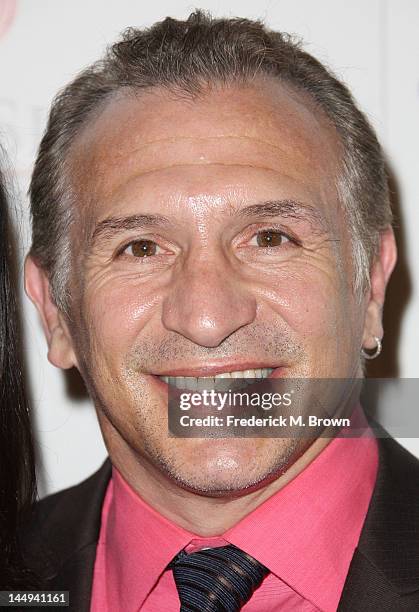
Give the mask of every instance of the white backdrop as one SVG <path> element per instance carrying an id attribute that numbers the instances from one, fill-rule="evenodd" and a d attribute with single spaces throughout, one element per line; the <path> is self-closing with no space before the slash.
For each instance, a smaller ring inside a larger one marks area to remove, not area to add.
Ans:
<path id="1" fill-rule="evenodd" d="M 273 28 L 295 33 L 305 40 L 307 50 L 332 67 L 348 84 L 375 127 L 384 145 L 392 172 L 395 197 L 400 205 L 397 210 L 402 259 L 391 286 L 387 312 L 385 346 L 376 374 L 418 378 L 419 345 L 419 241 L 415 232 L 419 221 L 418 151 L 419 147 L 419 4 L 416 0 L 266 0 L 256 3 L 249 0 L 208 0 L 203 3 L 198 7 L 210 10 L 216 16 L 240 16 L 263 19 Z M 20 249 L 22 257 L 28 246 L 28 223 L 26 191 L 37 145 L 44 127 L 47 110 L 53 95 L 83 67 L 99 57 L 105 47 L 127 26 L 146 26 L 169 15 L 184 18 L 197 6 L 185 1 L 155 0 L 151 3 L 128 0 L 107 3 L 100 0 L 0 0 L 0 140 L 6 148 L 14 166 L 21 197 Z M 95 470 L 106 455 L 93 409 L 88 400 L 68 391 L 68 384 L 63 374 L 46 361 L 46 346 L 36 312 L 23 295 L 27 359 L 42 467 L 41 493 L 51 492 L 77 482 Z M 404 439 L 403 443 L 419 456 L 419 439 Z"/>

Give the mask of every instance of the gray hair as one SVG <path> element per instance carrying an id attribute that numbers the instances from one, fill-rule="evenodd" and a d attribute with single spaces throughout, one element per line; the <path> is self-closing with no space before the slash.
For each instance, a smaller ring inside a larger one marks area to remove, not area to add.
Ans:
<path id="1" fill-rule="evenodd" d="M 353 285 L 355 293 L 364 291 L 369 284 L 369 269 L 378 247 L 380 234 L 392 221 L 387 180 L 382 149 L 367 119 L 357 107 L 348 89 L 321 63 L 301 48 L 301 44 L 288 34 L 268 30 L 261 22 L 244 19 L 215 19 L 201 11 L 195 11 L 184 21 L 167 18 L 148 29 L 127 29 L 120 40 L 110 47 L 103 58 L 83 71 L 59 93 L 53 102 L 46 130 L 41 142 L 30 186 L 31 208 L 33 227 L 31 254 L 48 275 L 54 300 L 63 311 L 68 312 L 70 297 L 68 291 L 71 256 L 70 230 L 73 218 L 71 190 L 65 172 L 69 149 L 88 121 L 112 95 L 120 91 L 136 91 L 157 86 L 196 95 L 212 84 L 244 84 L 259 76 L 271 76 L 309 97 L 335 127 L 342 145 L 341 169 L 337 181 L 337 190 L 351 234 L 354 272 Z"/>

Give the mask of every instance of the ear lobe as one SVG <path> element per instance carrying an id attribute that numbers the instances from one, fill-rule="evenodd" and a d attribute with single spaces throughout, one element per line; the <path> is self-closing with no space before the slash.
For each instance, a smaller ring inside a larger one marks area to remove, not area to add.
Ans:
<path id="1" fill-rule="evenodd" d="M 365 319 L 363 339 L 363 347 L 369 349 L 374 349 L 376 345 L 374 337 L 383 338 L 382 315 L 386 288 L 397 259 L 397 251 L 393 229 L 389 227 L 380 234 L 380 246 L 379 253 L 371 268 L 369 300 L 367 307 Z"/>
<path id="2" fill-rule="evenodd" d="M 68 369 L 77 365 L 77 360 L 74 352 L 72 339 L 64 315 L 58 308 L 52 298 L 50 283 L 47 275 L 44 269 L 37 265 L 36 261 L 30 255 L 26 258 L 25 265 L 25 290 L 28 296 L 36 307 L 39 313 L 48 345 L 48 358 L 51 363 L 57 367 L 64 369 Z"/>

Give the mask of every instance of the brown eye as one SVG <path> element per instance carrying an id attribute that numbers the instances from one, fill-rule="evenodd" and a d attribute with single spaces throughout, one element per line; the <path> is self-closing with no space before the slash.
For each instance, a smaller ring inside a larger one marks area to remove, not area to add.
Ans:
<path id="1" fill-rule="evenodd" d="M 157 254 L 158 246 L 156 243 L 150 240 L 139 240 L 131 242 L 124 250 L 124 253 L 131 255 L 138 258 L 143 258 L 155 255 Z"/>
<path id="2" fill-rule="evenodd" d="M 267 230 L 258 232 L 255 237 L 257 246 L 262 247 L 275 247 L 280 246 L 285 243 L 291 241 L 286 235 L 281 232 L 272 230 Z"/>

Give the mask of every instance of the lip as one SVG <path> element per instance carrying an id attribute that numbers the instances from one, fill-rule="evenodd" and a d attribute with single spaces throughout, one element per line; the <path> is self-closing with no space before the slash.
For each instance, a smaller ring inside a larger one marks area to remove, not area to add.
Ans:
<path id="1" fill-rule="evenodd" d="M 206 376 L 210 377 L 216 374 L 226 372 L 249 369 L 255 369 L 272 367 L 272 365 L 261 364 L 255 365 L 248 362 L 244 364 L 229 364 L 225 366 L 208 366 L 197 368 L 187 368 L 163 371 L 161 374 L 149 374 L 157 388 L 166 395 L 169 391 L 169 384 L 162 380 L 159 376 L 193 376 L 198 377 Z M 273 369 L 273 370 L 265 380 L 283 378 L 286 368 L 283 366 L 279 366 Z M 180 394 L 181 390 L 171 386 L 172 392 Z M 225 381 L 228 379 L 220 379 Z M 240 379 L 232 379 L 236 381 Z"/>
<path id="2" fill-rule="evenodd" d="M 167 376 L 178 377 L 176 376 L 191 377 L 213 377 L 217 374 L 236 371 L 241 371 L 255 369 L 273 368 L 273 370 L 269 376 L 270 377 L 279 377 L 277 376 L 273 376 L 277 370 L 282 370 L 284 366 L 276 366 L 271 363 L 253 362 L 235 362 L 237 363 L 219 364 L 190 367 L 177 368 L 168 370 L 163 370 L 157 373 L 153 372 L 152 374 L 154 377 Z"/>

